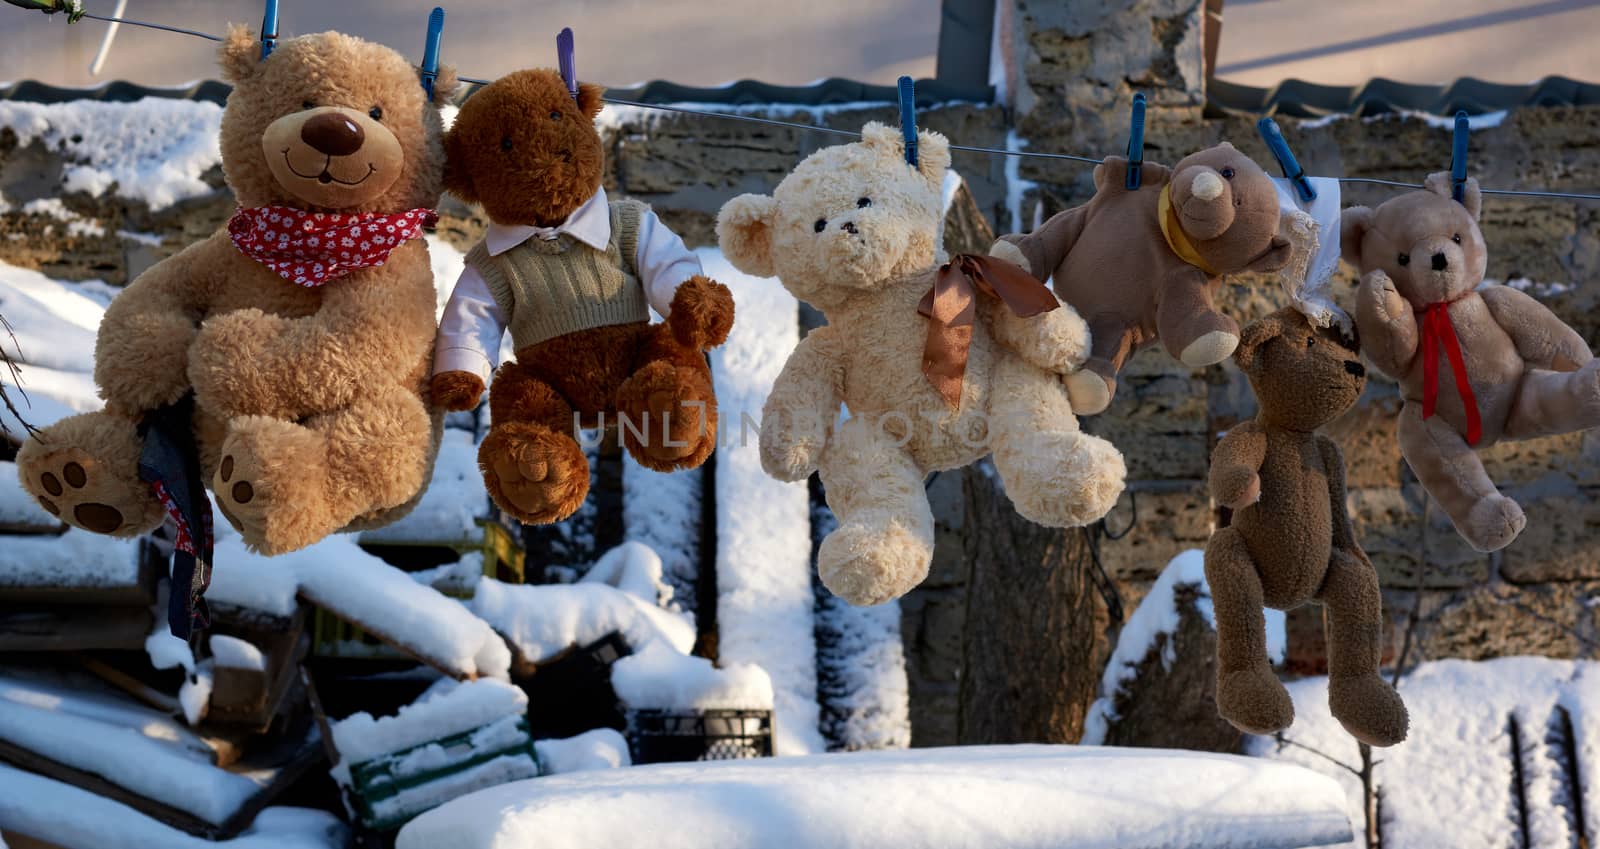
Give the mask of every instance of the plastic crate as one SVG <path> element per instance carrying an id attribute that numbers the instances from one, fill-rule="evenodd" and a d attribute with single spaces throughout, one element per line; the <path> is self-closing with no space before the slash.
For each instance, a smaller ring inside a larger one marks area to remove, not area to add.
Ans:
<path id="1" fill-rule="evenodd" d="M 508 745 L 476 752 L 472 739 L 482 731 L 481 727 L 423 743 L 367 761 L 353 763 L 350 767 L 351 783 L 350 801 L 362 826 L 375 831 L 388 831 L 419 815 L 424 810 L 410 809 L 386 815 L 377 815 L 374 810 L 383 801 L 397 796 L 405 791 L 449 778 L 508 755 L 526 754 L 532 762 L 532 772 L 517 779 L 535 777 L 543 773 L 525 717 L 520 717 L 516 724 L 520 739 Z M 447 757 L 460 753 L 460 757 L 443 766 L 410 773 L 397 773 L 397 767 L 416 751 L 432 746 L 440 747 Z M 462 795 L 483 788 L 468 784 L 455 795 Z"/>
<path id="2" fill-rule="evenodd" d="M 771 709 L 741 709 L 673 710 L 643 709 L 629 711 L 627 715 L 627 737 L 633 762 L 639 764 L 771 757 L 773 753 L 773 722 Z"/>
<path id="3" fill-rule="evenodd" d="M 564 738 L 601 727 L 623 730 L 627 725 L 610 682 L 611 665 L 633 652 L 621 634 L 613 632 L 588 645 L 577 648 L 535 669 L 532 675 L 516 680 L 530 695 L 529 718 L 536 736 Z"/>

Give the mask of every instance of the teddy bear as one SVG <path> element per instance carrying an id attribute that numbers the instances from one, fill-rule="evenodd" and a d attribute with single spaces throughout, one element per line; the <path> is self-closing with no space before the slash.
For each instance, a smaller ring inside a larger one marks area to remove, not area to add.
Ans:
<path id="1" fill-rule="evenodd" d="M 1466 180 L 1461 202 L 1454 201 L 1449 173 L 1429 175 L 1424 189 L 1399 195 L 1375 208 L 1346 208 L 1341 221 L 1342 256 L 1361 272 L 1355 315 L 1371 365 L 1398 382 L 1404 401 L 1398 424 L 1398 441 L 1408 465 L 1467 542 L 1483 553 L 1501 549 L 1513 541 L 1527 523 L 1521 506 L 1499 492 L 1475 451 L 1503 440 L 1519 440 L 1583 430 L 1600 425 L 1600 366 L 1584 339 L 1529 295 L 1505 285 L 1482 286 L 1488 251 L 1477 223 L 1483 197 L 1475 179 Z"/>
<path id="2" fill-rule="evenodd" d="M 392 49 L 333 31 L 285 39 L 264 59 L 260 44 L 243 26 L 229 29 L 220 49 L 221 71 L 233 87 L 222 116 L 220 139 L 224 175 L 240 207 L 223 230 L 144 271 L 112 301 L 98 330 L 94 377 L 105 409 L 63 419 L 27 440 L 17 455 L 21 483 L 45 510 L 78 528 L 120 536 L 143 535 L 163 522 L 164 500 L 139 476 L 143 429 L 166 411 L 192 406 L 190 439 L 218 506 L 252 549 L 270 556 L 302 548 L 340 529 L 378 526 L 402 516 L 421 497 L 437 451 L 439 419 L 425 396 L 435 330 L 435 296 L 428 250 L 420 236 L 441 191 L 444 163 L 439 107 L 457 86 L 453 71 L 441 72 L 429 98 L 416 67 Z"/>
<path id="3" fill-rule="evenodd" d="M 1113 399 L 1118 371 L 1133 353 L 1160 340 L 1170 354 L 1192 368 L 1225 361 L 1238 343 L 1239 325 L 1214 307 L 1213 298 L 1224 276 L 1247 271 L 1275 272 L 1289 262 L 1292 244 L 1279 235 L 1280 207 L 1273 181 L 1261 168 L 1226 142 L 1186 157 L 1171 169 L 1149 161 L 1142 164 L 1140 189 L 1126 189 L 1127 159 L 1109 157 L 1094 169 L 1095 196 L 1086 204 L 1058 213 L 1031 233 L 1002 236 L 990 253 L 1019 265 L 1041 280 L 1052 280 L 1057 294 L 1076 309 L 1089 325 L 1093 348 L 1084 368 L 1065 379 L 1076 411 L 1085 415 L 1103 412 Z"/>
<path id="4" fill-rule="evenodd" d="M 1088 351 L 1087 328 L 1075 312 L 1029 274 L 981 255 L 946 258 L 940 242 L 943 180 L 950 163 L 949 143 L 940 134 L 919 130 L 915 165 L 909 164 L 900 130 L 869 122 L 859 142 L 824 148 L 804 159 L 769 195 L 741 194 L 719 210 L 718 243 L 733 266 L 752 275 L 772 278 L 823 313 L 828 324 L 807 334 L 783 367 L 764 406 L 758 439 L 762 468 L 778 480 L 799 482 L 818 470 L 839 525 L 821 544 L 816 568 L 825 587 L 851 604 L 872 605 L 898 597 L 925 579 L 931 562 L 935 529 L 923 482 L 928 472 L 959 468 L 990 454 L 1017 511 L 1034 522 L 1059 527 L 1084 525 L 1103 517 L 1120 494 L 1126 472 L 1121 454 L 1106 441 L 1081 432 L 1059 376 L 1077 370 Z M 841 403 L 850 417 L 838 422 Z"/>
<path id="5" fill-rule="evenodd" d="M 587 498 L 590 476 L 587 458 L 575 438 L 578 428 L 604 426 L 612 415 L 626 449 L 641 465 L 661 472 L 698 467 L 716 446 L 717 406 L 705 351 L 722 344 L 732 327 L 734 307 L 730 290 L 703 275 L 699 261 L 647 206 L 631 199 L 610 201 L 602 186 L 603 146 L 593 121 L 602 107 L 603 87 L 585 82 L 573 93 L 555 69 L 517 71 L 478 90 L 462 107 L 445 139 L 448 190 L 465 202 L 480 204 L 491 221 L 484 239 L 470 251 L 441 320 L 431 391 L 438 405 L 453 411 L 477 406 L 508 329 L 516 356 L 495 373 L 489 401 L 492 424 L 478 455 L 487 491 L 503 511 L 527 524 L 545 524 L 568 518 Z M 650 308 L 666 319 L 651 324 Z"/>
<path id="6" fill-rule="evenodd" d="M 1328 698 L 1332 715 L 1356 738 L 1373 746 L 1391 746 L 1406 738 L 1409 717 L 1400 696 L 1379 673 L 1382 627 L 1381 597 L 1376 571 L 1357 541 L 1347 512 L 1344 459 L 1338 444 L 1315 430 L 1351 408 L 1364 389 L 1366 372 L 1357 349 L 1334 328 L 1319 330 L 1291 306 L 1248 325 L 1233 357 L 1251 384 L 1260 408 L 1254 419 L 1231 428 L 1214 450 L 1208 477 L 1215 501 L 1233 510 L 1231 525 L 1212 534 L 1205 551 L 1204 566 L 1215 614 L 1218 664 L 1216 699 L 1219 713 L 1241 731 L 1269 735 L 1293 723 L 1293 704 L 1267 659 L 1263 606 L 1286 611 L 1315 600 L 1323 605 L 1329 666 Z"/>

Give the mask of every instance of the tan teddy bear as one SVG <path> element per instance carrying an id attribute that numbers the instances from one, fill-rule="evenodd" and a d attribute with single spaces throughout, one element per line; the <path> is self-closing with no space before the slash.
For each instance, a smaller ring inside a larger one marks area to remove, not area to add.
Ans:
<path id="1" fill-rule="evenodd" d="M 1011 268 L 1023 285 L 1008 284 L 983 258 L 963 257 L 941 269 L 941 185 L 951 157 L 945 137 L 921 131 L 916 166 L 908 165 L 899 130 L 871 122 L 860 142 L 821 149 L 807 158 L 768 196 L 743 194 L 720 211 L 717 235 L 732 264 L 749 274 L 779 277 L 786 289 L 824 312 L 829 325 L 809 333 L 787 361 L 764 408 L 759 444 L 764 468 L 776 478 L 795 482 L 819 470 L 840 526 L 823 541 L 818 559 L 819 576 L 829 589 L 852 604 L 876 604 L 900 596 L 922 581 L 932 560 L 933 520 L 923 486 L 928 472 L 965 466 L 990 452 L 1016 510 L 1033 521 L 1052 526 L 1079 526 L 1104 516 L 1121 492 L 1125 472 L 1122 457 L 1108 442 L 1081 432 L 1059 377 L 1080 367 L 1088 347 L 1086 328 L 1078 316 L 1035 281 Z M 851 417 L 838 422 L 841 402 Z"/>
<path id="2" fill-rule="evenodd" d="M 1357 321 L 1367 356 L 1376 368 L 1398 381 L 1405 401 L 1398 427 L 1400 446 L 1409 466 L 1473 548 L 1487 552 L 1507 546 L 1527 524 L 1523 508 L 1499 492 L 1474 451 L 1504 440 L 1526 439 L 1600 427 L 1600 366 L 1583 338 L 1532 297 L 1507 286 L 1481 286 L 1487 263 L 1487 248 L 1477 223 L 1483 200 L 1476 180 L 1467 179 L 1462 202 L 1453 201 L 1448 172 L 1429 176 L 1425 189 L 1397 196 L 1376 208 L 1356 207 L 1343 211 L 1341 229 L 1342 256 L 1363 273 L 1357 304 Z"/>
<path id="3" fill-rule="evenodd" d="M 125 537 L 152 531 L 163 519 L 162 505 L 139 475 L 140 422 L 194 394 L 193 437 L 218 505 L 251 547 L 270 555 L 298 549 L 346 526 L 369 526 L 397 518 L 421 495 L 437 449 L 437 420 L 424 401 L 435 330 L 435 294 L 428 252 L 420 232 L 441 192 L 444 157 L 438 108 L 457 86 L 453 73 L 442 73 L 429 100 L 415 67 L 392 49 L 331 31 L 282 40 L 268 58 L 244 27 L 234 27 L 220 48 L 223 74 L 234 86 L 223 114 L 220 142 L 225 175 L 240 207 L 228 227 L 144 272 L 111 303 L 98 332 L 95 378 L 106 409 L 62 420 L 25 443 L 18 456 L 20 481 L 47 511 L 80 528 Z"/>
<path id="4" fill-rule="evenodd" d="M 1225 142 L 1187 157 L 1172 168 L 1149 162 L 1143 163 L 1140 189 L 1126 189 L 1127 159 L 1111 156 L 1094 170 L 1096 193 L 1089 203 L 1057 214 L 1030 234 L 1004 236 L 990 252 L 1030 271 L 1040 280 L 1052 279 L 1057 294 L 1084 317 L 1093 338 L 1093 350 L 1083 369 L 1067 379 L 1074 407 L 1081 414 L 1101 413 L 1111 402 L 1120 368 L 1135 351 L 1161 341 L 1170 354 L 1193 368 L 1226 360 L 1239 341 L 1237 322 L 1215 309 L 1212 299 L 1224 276 L 1245 271 L 1277 271 L 1289 261 L 1293 246 L 1279 234 L 1281 213 L 1275 187 L 1264 170 Z"/>

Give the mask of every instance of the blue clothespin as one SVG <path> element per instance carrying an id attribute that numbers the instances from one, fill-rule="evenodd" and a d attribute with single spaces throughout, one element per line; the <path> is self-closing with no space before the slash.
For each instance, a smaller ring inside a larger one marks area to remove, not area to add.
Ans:
<path id="1" fill-rule="evenodd" d="M 574 37 L 571 28 L 563 28 L 557 36 L 557 45 L 559 72 L 572 97 L 576 101 L 579 95 L 579 85 L 575 72 L 575 52 Z"/>
<path id="2" fill-rule="evenodd" d="M 1294 156 L 1275 121 L 1269 117 L 1263 117 L 1257 124 L 1258 132 L 1280 166 L 1285 177 L 1290 180 L 1302 202 L 1309 203 L 1317 198 L 1317 193 L 1309 181 L 1303 168 Z"/>
<path id="3" fill-rule="evenodd" d="M 1130 136 L 1127 152 L 1128 165 L 1126 174 L 1125 187 L 1130 191 L 1139 189 L 1142 181 L 1142 166 L 1144 150 L 1145 116 L 1147 99 L 1143 93 L 1135 93 L 1132 104 L 1130 122 Z"/>
<path id="4" fill-rule="evenodd" d="M 1454 120 L 1451 173 L 1452 196 L 1455 201 L 1462 202 L 1464 197 L 1465 182 L 1467 177 L 1467 162 L 1470 125 L 1466 111 L 1457 111 Z"/>
<path id="5" fill-rule="evenodd" d="M 442 7 L 435 7 L 430 13 L 425 44 L 425 49 L 421 72 L 422 85 L 429 100 L 434 97 L 434 84 L 438 75 L 440 49 L 445 13 Z"/>
<path id="6" fill-rule="evenodd" d="M 904 154 L 907 163 L 914 167 L 918 165 L 918 152 L 917 127 L 915 113 L 915 81 L 909 76 L 900 76 L 897 82 L 901 129 L 904 142 Z"/>
<path id="7" fill-rule="evenodd" d="M 278 36 L 278 0 L 266 0 L 265 9 L 260 38 L 261 42 L 261 60 L 266 60 L 273 50 Z"/>

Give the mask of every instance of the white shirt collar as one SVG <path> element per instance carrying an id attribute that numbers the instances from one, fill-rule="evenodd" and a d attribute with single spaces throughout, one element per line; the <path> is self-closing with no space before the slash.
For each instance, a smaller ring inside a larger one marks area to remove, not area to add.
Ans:
<path id="1" fill-rule="evenodd" d="M 597 250 L 606 250 L 611 237 L 609 205 L 605 191 L 601 188 L 561 224 L 550 228 L 525 225 L 502 225 L 491 222 L 486 231 L 485 242 L 490 255 L 499 255 L 535 237 L 553 241 L 563 232 Z"/>

